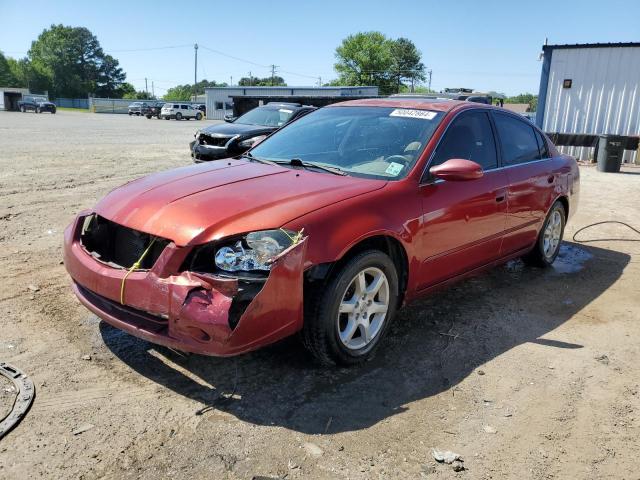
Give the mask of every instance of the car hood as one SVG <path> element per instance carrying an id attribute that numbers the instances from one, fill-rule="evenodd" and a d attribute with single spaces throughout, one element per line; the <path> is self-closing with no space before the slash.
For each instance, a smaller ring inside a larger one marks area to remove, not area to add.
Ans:
<path id="1" fill-rule="evenodd" d="M 232 123 L 225 123 L 210 126 L 199 131 L 208 135 L 232 136 L 239 135 L 270 133 L 274 131 L 278 128 L 258 125 L 251 125 Z"/>
<path id="2" fill-rule="evenodd" d="M 133 181 L 112 191 L 96 205 L 95 212 L 102 217 L 130 228 L 174 241 L 179 246 L 199 244 L 239 233 L 280 227 L 294 219 L 325 206 L 382 188 L 388 182 L 283 167 L 242 160 L 224 160 L 166 171 Z"/>
<path id="3" fill-rule="evenodd" d="M 52 102 L 45 101 L 43 102 L 38 102 L 38 105 L 45 106 L 54 106 L 56 105 Z"/>

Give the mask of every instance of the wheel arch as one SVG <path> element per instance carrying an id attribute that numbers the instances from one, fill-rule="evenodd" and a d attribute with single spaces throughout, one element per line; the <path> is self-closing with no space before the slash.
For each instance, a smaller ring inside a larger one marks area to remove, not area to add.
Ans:
<path id="1" fill-rule="evenodd" d="M 314 288 L 314 286 L 323 285 L 330 279 L 352 258 L 363 251 L 370 250 L 377 250 L 382 252 L 390 257 L 397 269 L 399 293 L 398 305 L 402 305 L 403 303 L 408 284 L 409 266 L 408 256 L 405 248 L 401 241 L 393 235 L 386 233 L 376 233 L 359 239 L 345 249 L 342 253 L 335 261 L 318 264 L 308 269 L 305 273 L 305 291 L 309 288 Z"/>
<path id="2" fill-rule="evenodd" d="M 559 194 L 554 200 L 549 207 L 548 212 L 547 210 L 547 215 L 555 203 L 559 201 L 562 204 L 565 211 L 565 221 L 568 219 L 569 215 L 569 208 L 570 210 L 569 204 L 570 206 L 568 197 L 564 194 Z"/>

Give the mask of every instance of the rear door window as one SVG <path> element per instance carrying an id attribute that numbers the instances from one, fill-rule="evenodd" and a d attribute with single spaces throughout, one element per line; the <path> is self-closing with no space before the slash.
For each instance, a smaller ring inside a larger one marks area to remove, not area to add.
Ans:
<path id="1" fill-rule="evenodd" d="M 542 136 L 538 130 L 534 130 L 538 144 L 541 158 L 549 158 L 550 156 L 547 143 L 543 136 Z"/>
<path id="2" fill-rule="evenodd" d="M 533 127 L 524 121 L 514 118 L 509 115 L 497 113 L 495 116 L 495 123 L 502 148 L 503 162 L 505 166 L 516 165 L 536 160 L 541 158 L 538 142 L 535 135 Z"/>
<path id="3" fill-rule="evenodd" d="M 473 161 L 482 166 L 483 170 L 489 170 L 498 166 L 495 140 L 487 112 L 483 111 L 464 112 L 453 120 L 437 148 L 431 167 L 441 164 L 450 159 L 464 159 Z"/>

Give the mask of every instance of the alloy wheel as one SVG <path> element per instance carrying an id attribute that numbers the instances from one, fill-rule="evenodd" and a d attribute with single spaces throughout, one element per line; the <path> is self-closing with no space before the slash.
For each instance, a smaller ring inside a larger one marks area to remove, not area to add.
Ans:
<path id="1" fill-rule="evenodd" d="M 337 318 L 338 336 L 343 345 L 350 350 L 359 350 L 370 344 L 382 330 L 389 309 L 390 291 L 388 279 L 381 269 L 374 267 L 370 267 L 361 271 L 351 280 L 342 297 Z"/>
<path id="2" fill-rule="evenodd" d="M 543 251 L 546 258 L 553 258 L 559 246 L 562 233 L 562 216 L 559 210 L 555 209 L 552 213 L 546 226 L 543 236 Z"/>

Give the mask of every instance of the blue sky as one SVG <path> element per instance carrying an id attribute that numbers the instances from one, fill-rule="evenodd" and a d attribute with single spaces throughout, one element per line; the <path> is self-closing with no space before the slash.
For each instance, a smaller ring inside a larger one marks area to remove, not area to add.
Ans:
<path id="1" fill-rule="evenodd" d="M 319 1 L 289 0 L 274 2 L 246 0 L 237 2 L 167 1 L 52 1 L 30 0 L 27 5 L 22 1 L 0 0 L 0 50 L 12 57 L 24 56 L 37 35 L 52 23 L 87 27 L 97 36 L 104 50 L 118 59 L 127 74 L 127 79 L 139 89 L 144 89 L 144 78 L 153 81 L 159 96 L 176 83 L 193 83 L 194 43 L 200 44 L 197 78 L 229 82 L 232 76 L 234 82 L 251 71 L 254 76 L 269 76 L 268 64 L 276 64 L 289 85 L 313 85 L 320 75 L 325 82 L 336 76 L 333 69 L 335 47 L 348 35 L 360 31 L 378 30 L 393 38 L 403 36 L 412 40 L 422 52 L 425 65 L 433 71 L 432 86 L 436 90 L 458 86 L 515 94 L 523 92 L 537 93 L 541 64 L 537 58 L 546 36 L 551 44 L 634 41 L 640 40 L 640 0 L 529 1 L 505 0 L 485 1 L 325 0 Z M 252 62 L 248 63 L 214 53 L 204 47 Z M 142 50 L 170 46 L 179 48 Z"/>

